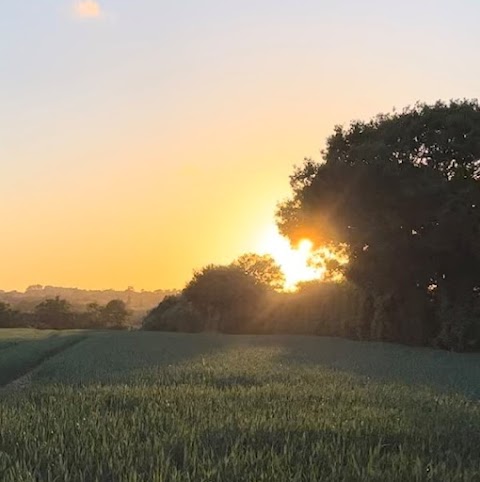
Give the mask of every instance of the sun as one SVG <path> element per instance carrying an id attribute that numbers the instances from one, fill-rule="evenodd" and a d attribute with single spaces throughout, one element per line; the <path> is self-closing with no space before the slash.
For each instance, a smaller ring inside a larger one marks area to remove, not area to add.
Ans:
<path id="1" fill-rule="evenodd" d="M 278 230 L 274 225 L 268 228 L 259 241 L 257 249 L 260 254 L 266 254 L 271 255 L 281 268 L 285 277 L 285 282 L 284 289 L 288 291 L 294 291 L 298 283 L 304 281 L 309 281 L 322 278 L 324 274 L 324 269 L 310 266 L 308 262 L 312 254 L 313 243 L 308 238 L 301 241 L 296 249 L 293 249 L 287 239 L 279 234 Z"/>

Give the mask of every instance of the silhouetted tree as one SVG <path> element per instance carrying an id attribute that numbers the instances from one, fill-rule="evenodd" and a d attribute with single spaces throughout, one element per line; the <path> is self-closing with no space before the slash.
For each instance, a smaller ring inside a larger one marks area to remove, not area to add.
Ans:
<path id="1" fill-rule="evenodd" d="M 233 266 L 237 266 L 247 274 L 253 277 L 257 282 L 273 289 L 280 290 L 284 287 L 285 277 L 280 267 L 271 255 L 260 255 L 253 253 L 248 253 L 241 256 L 233 262 Z"/>
<path id="2" fill-rule="evenodd" d="M 253 323 L 258 314 L 262 300 L 267 289 L 253 277 L 237 266 L 218 266 L 210 265 L 195 274 L 182 293 L 201 314 L 205 320 L 205 329 L 210 330 L 218 330 L 224 332 L 240 332 L 246 329 L 246 326 Z"/>
<path id="3" fill-rule="evenodd" d="M 164 298 L 161 303 L 147 314 L 143 321 L 142 328 L 146 330 L 172 331 L 187 332 L 198 332 L 204 330 L 205 320 L 187 299 L 181 295 L 172 295 Z"/>
<path id="4" fill-rule="evenodd" d="M 15 326 L 18 318 L 18 313 L 12 309 L 10 305 L 6 303 L 0 302 L 0 328 L 10 328 Z"/>
<path id="5" fill-rule="evenodd" d="M 123 329 L 127 327 L 127 321 L 130 314 L 125 302 L 121 300 L 112 300 L 100 311 L 100 315 L 103 322 L 102 325 L 108 328 Z"/>
<path id="6" fill-rule="evenodd" d="M 328 141 L 321 165 L 309 160 L 291 176 L 293 196 L 278 208 L 278 222 L 281 232 L 294 240 L 307 236 L 319 245 L 344 243 L 348 246 L 350 262 L 345 268 L 345 275 L 366 291 L 364 336 L 421 343 L 434 340 L 446 347 L 461 349 L 480 343 L 480 328 L 477 315 L 480 280 L 480 192 L 478 179 L 480 174 L 480 107 L 476 101 L 460 101 L 447 104 L 440 102 L 431 106 L 419 104 L 400 113 L 379 116 L 369 122 L 354 122 L 347 128 L 337 127 Z"/>
<path id="7" fill-rule="evenodd" d="M 103 315 L 104 307 L 98 303 L 92 302 L 87 305 L 84 315 L 85 324 L 84 328 L 100 328 L 104 324 Z"/>
<path id="8" fill-rule="evenodd" d="M 47 299 L 36 306 L 34 311 L 36 323 L 41 327 L 46 327 L 56 329 L 68 328 L 71 327 L 72 321 L 72 312 L 70 303 L 59 297 L 51 299 Z"/>

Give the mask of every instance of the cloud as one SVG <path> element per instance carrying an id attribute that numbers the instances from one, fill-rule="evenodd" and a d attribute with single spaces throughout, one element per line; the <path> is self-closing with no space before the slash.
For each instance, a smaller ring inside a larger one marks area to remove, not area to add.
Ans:
<path id="1" fill-rule="evenodd" d="M 102 14 L 101 8 L 98 2 L 94 0 L 76 0 L 73 6 L 73 11 L 76 17 L 81 18 L 99 18 Z"/>

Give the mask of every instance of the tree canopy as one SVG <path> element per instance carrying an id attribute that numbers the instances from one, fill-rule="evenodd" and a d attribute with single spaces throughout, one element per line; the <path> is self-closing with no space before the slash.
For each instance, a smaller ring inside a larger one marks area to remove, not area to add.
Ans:
<path id="1" fill-rule="evenodd" d="M 285 277 L 280 267 L 271 255 L 260 255 L 253 253 L 247 253 L 235 260 L 232 265 L 238 267 L 247 274 L 251 276 L 259 283 L 267 287 L 280 290 L 284 287 L 285 281 Z"/>
<path id="2" fill-rule="evenodd" d="M 15 322 L 17 318 L 18 314 L 17 312 L 13 310 L 9 304 L 0 301 L 0 328 L 7 328 L 15 326 Z"/>
<path id="3" fill-rule="evenodd" d="M 220 266 L 210 265 L 195 273 L 192 279 L 183 290 L 183 295 L 199 312 L 206 319 L 206 329 L 217 330 L 225 332 L 237 332 L 251 320 L 256 317 L 260 302 L 266 289 L 253 276 L 246 273 L 242 268 L 233 265 L 227 266 Z"/>
<path id="4" fill-rule="evenodd" d="M 104 321 L 106 327 L 111 328 L 117 329 L 126 328 L 127 320 L 130 315 L 130 313 L 124 301 L 115 299 L 108 302 L 106 306 L 101 309 L 101 317 Z"/>
<path id="5" fill-rule="evenodd" d="M 278 207 L 277 218 L 280 231 L 295 241 L 306 236 L 318 245 L 346 243 L 350 261 L 345 267 L 345 275 L 381 301 L 384 327 L 372 326 L 375 315 L 370 312 L 367 330 L 375 330 L 380 338 L 412 337 L 411 341 L 423 341 L 434 338 L 439 344 L 460 348 L 480 342 L 480 332 L 476 315 L 480 277 L 479 229 L 480 225 L 480 107 L 476 101 L 453 101 L 447 104 L 439 102 L 433 105 L 418 104 L 401 112 L 378 116 L 369 122 L 355 121 L 346 128 L 338 126 L 328 140 L 321 164 L 308 159 L 291 177 L 292 197 Z"/>
<path id="6" fill-rule="evenodd" d="M 60 329 L 70 327 L 72 316 L 72 307 L 69 302 L 57 296 L 57 297 L 45 300 L 35 307 L 35 314 L 36 320 L 39 326 L 50 327 L 56 329 Z"/>

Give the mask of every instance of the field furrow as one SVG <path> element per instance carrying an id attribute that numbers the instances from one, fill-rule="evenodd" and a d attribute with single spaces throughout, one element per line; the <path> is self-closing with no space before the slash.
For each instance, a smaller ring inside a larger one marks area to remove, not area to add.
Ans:
<path id="1" fill-rule="evenodd" d="M 0 387 L 4 387 L 10 383 L 32 371 L 42 363 L 72 346 L 85 339 L 86 335 L 75 332 L 67 334 L 50 334 L 46 337 L 37 339 L 20 342 L 16 341 L 4 347 L 0 352 Z"/>

